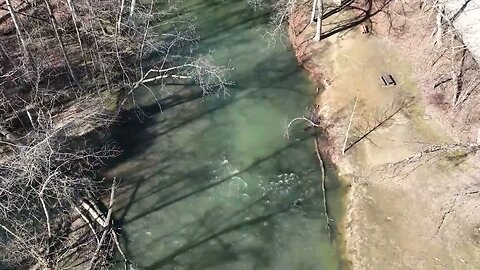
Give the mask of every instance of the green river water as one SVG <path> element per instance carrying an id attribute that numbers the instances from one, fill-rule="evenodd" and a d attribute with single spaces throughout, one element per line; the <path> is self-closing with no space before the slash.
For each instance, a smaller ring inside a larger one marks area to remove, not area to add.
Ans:
<path id="1" fill-rule="evenodd" d="M 115 130 L 114 137 L 125 151 L 106 173 L 121 178 L 124 187 L 117 197 L 118 208 L 113 215 L 122 225 L 121 242 L 129 256 L 140 269 L 215 269 L 222 270 L 273 269 L 286 270 L 345 269 L 337 243 L 329 243 L 325 228 L 319 166 L 314 154 L 312 132 L 302 132 L 303 125 L 295 126 L 288 141 L 283 134 L 285 119 L 302 115 L 311 101 L 314 87 L 297 64 L 291 51 L 281 46 L 269 49 L 260 37 L 267 28 L 268 17 L 247 7 L 246 1 L 190 0 L 184 3 L 197 19 L 200 52 L 212 52 L 216 61 L 221 64 L 232 63 L 231 80 L 236 83 L 230 90 L 230 95 L 189 101 L 161 111 L 153 109 L 153 100 L 145 95 L 144 106 L 151 116 L 143 119 L 141 124 L 135 116 Z M 334 219 L 342 216 L 342 189 L 329 172 L 329 209 Z"/>

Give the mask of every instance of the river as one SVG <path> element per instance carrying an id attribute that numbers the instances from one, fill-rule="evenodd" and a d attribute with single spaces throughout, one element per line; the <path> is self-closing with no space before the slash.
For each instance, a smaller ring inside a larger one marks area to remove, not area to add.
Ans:
<path id="1" fill-rule="evenodd" d="M 129 256 L 140 269 L 216 269 L 221 270 L 274 269 L 287 270 L 344 269 L 345 265 L 336 242 L 330 243 L 325 229 L 319 167 L 315 158 L 311 131 L 302 131 L 303 125 L 295 125 L 288 140 L 284 134 L 285 120 L 302 115 L 312 100 L 314 86 L 296 62 L 292 52 L 282 45 L 268 48 L 260 35 L 267 30 L 268 17 L 247 7 L 246 1 L 189 0 L 184 3 L 197 19 L 200 53 L 212 52 L 216 62 L 233 66 L 230 79 L 235 82 L 227 96 L 194 99 L 160 111 L 153 104 L 153 99 L 145 95 L 142 104 L 150 117 L 132 117 L 114 130 L 114 138 L 125 152 L 109 166 L 107 173 L 121 179 L 123 187 L 116 200 L 118 205 L 114 215 L 122 227 L 121 242 Z M 336 181 L 333 173 L 329 169 L 327 182 L 330 214 L 336 219 L 340 218 L 343 211 L 342 196 L 344 191 Z"/>

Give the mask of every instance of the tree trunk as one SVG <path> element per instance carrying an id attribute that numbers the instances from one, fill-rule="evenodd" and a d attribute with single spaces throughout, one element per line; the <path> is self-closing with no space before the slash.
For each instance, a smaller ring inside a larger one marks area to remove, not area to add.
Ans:
<path id="1" fill-rule="evenodd" d="M 33 67 L 30 56 L 28 49 L 27 51 L 26 43 L 19 25 L 18 22 L 15 11 L 13 9 L 10 0 L 5 0 L 6 5 L 9 13 L 11 17 L 15 28 L 17 33 L 17 36 L 21 44 L 23 51 L 25 57 L 27 62 L 32 68 L 33 70 Z"/>
<path id="2" fill-rule="evenodd" d="M 314 40 L 318 42 L 321 38 L 321 33 L 323 14 L 323 0 L 317 0 L 317 16 L 316 33 L 314 39 Z"/>
<path id="3" fill-rule="evenodd" d="M 79 44 L 80 49 L 85 67 L 86 71 L 87 70 L 87 66 L 86 61 L 87 61 L 85 53 L 83 47 L 81 38 L 80 33 L 77 22 L 78 21 L 78 17 L 76 14 L 75 8 L 71 0 L 67 0 L 67 4 L 69 8 L 70 12 L 72 16 L 72 21 L 74 25 L 77 37 L 77 40 Z"/>
<path id="4" fill-rule="evenodd" d="M 443 28 L 442 21 L 444 9 L 444 4 L 439 4 L 438 8 L 437 6 L 436 26 L 437 28 L 435 42 L 438 48 L 442 46 L 442 42 Z"/>
<path id="5" fill-rule="evenodd" d="M 73 5 L 72 0 L 67 0 L 67 4 L 71 12 L 72 17 L 75 23 L 78 19 L 78 18 L 74 10 L 74 6 Z"/>
<path id="6" fill-rule="evenodd" d="M 134 13 L 136 2 L 136 0 L 132 0 L 130 6 L 129 16 L 128 17 L 127 24 L 130 24 L 131 21 Z"/>
<path id="7" fill-rule="evenodd" d="M 84 89 L 83 88 L 79 81 L 77 79 L 72 69 L 70 61 L 68 57 L 64 46 L 63 41 L 58 31 L 57 23 L 53 13 L 52 9 L 48 0 L 44 0 L 45 3 L 47 8 L 55 35 L 58 42 L 64 58 L 68 69 L 71 76 L 74 81 L 79 87 L 82 91 Z"/>
<path id="8" fill-rule="evenodd" d="M 452 33 L 451 40 L 451 68 L 451 74 L 453 87 L 454 91 L 453 89 L 452 109 L 456 106 L 458 99 L 459 94 L 461 89 L 459 89 L 459 80 L 456 68 L 456 49 L 454 45 L 455 37 L 454 33 L 453 35 Z"/>
<path id="9" fill-rule="evenodd" d="M 121 0 L 121 4 L 119 14 L 118 13 L 117 25 L 115 31 L 114 40 L 117 59 L 120 67 L 121 67 L 123 74 L 124 79 L 126 78 L 128 82 L 126 83 L 131 83 L 130 79 L 126 70 L 124 67 L 122 59 L 120 55 L 120 50 L 118 44 L 118 37 L 121 33 L 121 27 L 123 15 L 125 4 L 125 0 Z"/>
<path id="10" fill-rule="evenodd" d="M 121 4 L 119 13 L 117 21 L 117 26 L 116 28 L 117 34 L 120 33 L 121 29 L 121 24 L 124 8 L 125 4 L 125 0 L 121 0 Z"/>
<path id="11" fill-rule="evenodd" d="M 311 16 L 310 23 L 313 23 L 314 22 L 317 6 L 317 2 L 320 0 L 314 0 L 313 2 Z"/>
<path id="12" fill-rule="evenodd" d="M 356 97 L 352 112 L 350 118 L 348 126 L 346 132 L 344 142 L 342 149 L 342 155 L 346 154 L 345 153 L 345 150 L 347 146 L 348 138 L 349 134 L 353 121 L 353 119 L 355 112 L 359 97 L 359 90 L 357 93 L 357 97 Z"/>

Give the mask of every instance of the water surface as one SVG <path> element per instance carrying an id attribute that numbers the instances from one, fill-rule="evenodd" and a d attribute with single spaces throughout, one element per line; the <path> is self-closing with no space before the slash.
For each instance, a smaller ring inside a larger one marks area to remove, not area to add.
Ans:
<path id="1" fill-rule="evenodd" d="M 295 126 L 288 141 L 284 135 L 285 119 L 302 115 L 311 101 L 314 87 L 296 63 L 292 53 L 282 46 L 268 48 L 260 36 L 267 28 L 267 16 L 247 8 L 245 1 L 206 1 L 190 0 L 185 3 L 196 17 L 201 38 L 200 50 L 205 53 L 211 51 L 218 63 L 230 63 L 234 68 L 230 77 L 235 83 L 228 96 L 212 97 L 184 102 L 160 112 L 148 96 L 144 97 L 145 109 L 152 116 L 143 119 L 143 124 L 134 118 L 116 130 L 115 137 L 126 151 L 112 166 L 108 173 L 121 178 L 126 187 L 118 197 L 119 207 L 114 216 L 123 224 L 122 243 L 132 260 L 142 269 L 230 269 L 234 270 L 261 269 L 343 269 L 336 246 L 329 242 L 325 229 L 319 167 L 314 155 L 311 131 L 302 132 L 303 125 Z M 336 218 L 341 210 L 339 189 L 330 177 L 329 186 L 330 210 Z"/>

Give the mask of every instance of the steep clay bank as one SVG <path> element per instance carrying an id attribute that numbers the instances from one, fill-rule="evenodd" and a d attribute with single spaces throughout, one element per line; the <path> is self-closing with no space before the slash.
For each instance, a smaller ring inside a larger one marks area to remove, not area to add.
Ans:
<path id="1" fill-rule="evenodd" d="M 462 108 L 452 109 L 444 97 L 448 94 L 448 86 L 432 90 L 436 78 L 448 67 L 449 59 L 438 59 L 438 67 L 432 67 L 431 55 L 426 55 L 431 45 L 428 32 L 429 21 L 420 14 L 404 7 L 404 17 L 389 16 L 388 26 L 384 15 L 365 20 L 374 33 L 361 35 L 359 27 L 352 27 L 326 38 L 318 44 L 308 40 L 313 36 L 313 27 L 308 26 L 309 15 L 307 10 L 297 12 L 290 22 L 290 37 L 300 63 L 310 72 L 312 79 L 325 88 L 317 97 L 315 102 L 319 105 L 324 127 L 329 135 L 329 154 L 351 186 L 348 198 L 345 231 L 347 253 L 354 269 L 480 269 L 479 218 L 476 208 L 480 205 L 478 169 L 474 154 L 479 147 L 475 144 L 478 121 L 470 115 L 477 110 L 474 98 L 465 100 Z M 351 20 L 357 14 L 347 10 L 330 16 L 325 20 L 323 32 L 328 33 L 337 27 L 339 21 Z M 397 82 L 396 86 L 388 88 L 381 87 L 379 76 L 384 73 L 392 74 Z M 342 156 L 342 145 L 351 118 L 352 120 L 347 143 L 348 151 Z M 395 30 L 399 24 L 402 24 L 402 38 Z M 394 11 L 399 7 L 393 6 L 386 11 Z"/>

